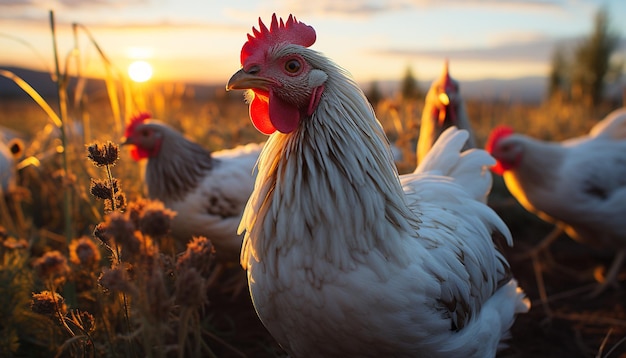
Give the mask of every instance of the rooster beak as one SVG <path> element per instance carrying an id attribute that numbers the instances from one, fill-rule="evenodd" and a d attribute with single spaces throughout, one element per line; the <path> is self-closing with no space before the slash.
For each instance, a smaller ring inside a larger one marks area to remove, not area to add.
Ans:
<path id="1" fill-rule="evenodd" d="M 275 83 L 272 80 L 258 76 L 254 74 L 246 72 L 242 68 L 234 74 L 229 80 L 226 86 L 227 91 L 239 89 L 258 89 L 262 90 L 269 91 L 269 87 Z"/>
<path id="2" fill-rule="evenodd" d="M 128 145 L 133 144 L 131 140 L 129 138 L 123 137 L 121 140 L 121 141 L 120 145 L 125 146 L 123 145 Z"/>

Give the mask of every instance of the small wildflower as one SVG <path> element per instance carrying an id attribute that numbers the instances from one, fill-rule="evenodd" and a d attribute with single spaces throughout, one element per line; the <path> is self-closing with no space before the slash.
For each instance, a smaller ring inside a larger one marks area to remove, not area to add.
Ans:
<path id="1" fill-rule="evenodd" d="M 108 141 L 104 144 L 96 142 L 91 144 L 87 147 L 88 154 L 88 158 L 97 166 L 102 167 L 100 166 L 114 165 L 117 160 L 118 160 L 119 148 L 118 146 L 110 141 Z"/>
<path id="2" fill-rule="evenodd" d="M 151 201 L 145 205 L 143 212 L 139 220 L 139 229 L 145 234 L 155 238 L 159 238 L 168 234 L 169 233 L 171 221 L 176 214 L 175 212 L 164 207 L 163 203 L 159 201 Z"/>
<path id="3" fill-rule="evenodd" d="M 40 293 L 33 293 L 31 303 L 31 310 L 36 313 L 48 316 L 55 317 L 57 313 L 64 317 L 67 313 L 67 307 L 65 303 L 64 298 L 59 294 L 55 292 L 47 291 L 43 291 Z"/>
<path id="4" fill-rule="evenodd" d="M 72 240 L 69 246 L 70 260 L 73 264 L 80 265 L 87 267 L 92 267 L 98 264 L 101 258 L 101 255 L 99 250 L 95 243 L 90 239 L 86 237 L 83 237 L 78 239 Z"/>
<path id="5" fill-rule="evenodd" d="M 215 249 L 210 240 L 205 237 L 201 236 L 199 237 L 194 237 L 187 245 L 186 251 L 178 257 L 176 267 L 177 271 L 185 271 L 186 268 L 195 268 L 203 277 L 207 278 L 211 275 L 213 267 L 213 261 L 215 253 Z"/>
<path id="6" fill-rule="evenodd" d="M 51 280 L 58 281 L 58 283 L 64 282 L 70 271 L 66 257 L 61 254 L 60 252 L 55 250 L 55 251 L 46 252 L 43 256 L 35 260 L 33 264 L 34 268 L 38 275 L 40 277 L 44 280 Z"/>

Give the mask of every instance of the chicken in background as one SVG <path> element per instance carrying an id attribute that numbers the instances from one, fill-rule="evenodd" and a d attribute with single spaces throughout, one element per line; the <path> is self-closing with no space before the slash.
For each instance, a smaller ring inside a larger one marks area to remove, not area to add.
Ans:
<path id="1" fill-rule="evenodd" d="M 463 98 L 461 96 L 458 82 L 451 77 L 449 71 L 449 62 L 446 60 L 441 76 L 433 82 L 426 96 L 424 107 L 422 114 L 417 147 L 417 164 L 421 163 L 426 155 L 432 147 L 437 139 L 446 128 L 453 126 L 467 130 L 470 136 L 463 149 L 476 148 L 475 139 L 466 110 Z"/>
<path id="2" fill-rule="evenodd" d="M 270 136 L 260 156 L 255 187 L 244 212 L 240 230 L 245 231 L 241 260 L 247 271 L 250 294 L 260 320 L 291 357 L 494 357 L 506 338 L 517 314 L 528 311 L 530 305 L 512 275 L 506 259 L 493 243 L 498 238 L 512 244 L 511 234 L 500 218 L 482 202 L 482 188 L 492 179 L 487 168 L 495 162 L 483 149 L 461 155 L 459 151 L 469 137 L 467 131 L 449 128 L 434 146 L 432 155 L 416 173 L 398 176 L 386 135 L 362 91 L 343 69 L 318 52 L 308 48 L 316 41 L 316 30 L 290 16 L 285 22 L 274 15 L 269 29 L 259 20 L 259 29 L 253 29 L 241 51 L 241 69 L 228 80 L 227 90 L 245 89 L 252 122 L 258 130 Z"/>
<path id="3" fill-rule="evenodd" d="M 172 235 L 182 244 L 181 249 L 194 236 L 204 236 L 210 239 L 216 250 L 216 257 L 219 261 L 238 262 L 242 241 L 242 235 L 237 234 L 237 228 L 246 202 L 253 188 L 254 182 L 254 168 L 263 144 L 251 144 L 214 152 L 210 152 L 161 121 L 150 119 L 150 115 L 143 113 L 132 118 L 125 131 L 125 145 L 131 145 L 131 156 L 136 161 L 147 159 L 144 178 L 149 197 L 163 202 L 166 207 L 177 213 L 172 222 Z"/>
<path id="4" fill-rule="evenodd" d="M 18 138 L 13 138 L 8 140 L 4 140 L 4 135 L 3 137 L 0 132 L 0 189 L 2 194 L 7 195 L 17 187 L 17 162 L 23 154 L 24 144 L 22 140 Z"/>
<path id="5" fill-rule="evenodd" d="M 617 253 L 604 279 L 590 295 L 595 296 L 604 291 L 609 284 L 616 283 L 617 276 L 626 256 L 626 226 L 624 222 L 626 215 L 626 109 L 619 109 L 611 113 L 593 127 L 588 135 L 559 142 L 542 141 L 517 133 L 507 127 L 496 127 L 490 134 L 486 148 L 498 162 L 492 169 L 497 174 L 502 175 L 509 191 L 525 209 L 546 221 L 564 226 L 567 235 L 578 241 L 595 246 L 617 249 Z"/>

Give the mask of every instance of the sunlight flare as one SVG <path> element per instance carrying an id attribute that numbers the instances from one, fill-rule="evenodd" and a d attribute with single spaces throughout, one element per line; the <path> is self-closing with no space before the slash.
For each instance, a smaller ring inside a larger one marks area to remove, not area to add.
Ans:
<path id="1" fill-rule="evenodd" d="M 140 83 L 145 82 L 151 79 L 153 73 L 153 69 L 151 65 L 145 61 L 139 60 L 131 63 L 128 68 L 128 74 L 132 81 Z"/>

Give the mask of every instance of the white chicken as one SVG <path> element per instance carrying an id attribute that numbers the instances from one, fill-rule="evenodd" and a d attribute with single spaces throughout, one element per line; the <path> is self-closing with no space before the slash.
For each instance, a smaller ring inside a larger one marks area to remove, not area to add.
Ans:
<path id="1" fill-rule="evenodd" d="M 274 15 L 269 29 L 259 20 L 259 30 L 254 29 L 241 51 L 242 68 L 229 79 L 227 89 L 247 89 L 251 118 L 256 128 L 270 136 L 260 156 L 255 187 L 244 212 L 240 229 L 246 231 L 240 260 L 247 270 L 249 289 L 258 316 L 279 344 L 293 357 L 493 357 L 514 322 L 516 314 L 528 311 L 529 303 L 513 278 L 506 260 L 494 246 L 493 237 L 503 237 L 510 245 L 511 237 L 506 226 L 495 213 L 480 201 L 482 194 L 474 195 L 491 177 L 487 167 L 495 161 L 481 149 L 459 156 L 459 150 L 467 139 L 467 132 L 451 128 L 433 148 L 432 163 L 425 163 L 412 175 L 398 176 L 386 136 L 364 94 L 346 72 L 320 53 L 307 48 L 316 41 L 315 29 L 290 16 L 285 22 Z M 454 182 L 457 174 L 464 179 L 463 186 Z"/>
<path id="2" fill-rule="evenodd" d="M 498 127 L 493 130 L 485 147 L 496 158 L 497 164 L 493 168 L 494 172 L 503 176 L 507 188 L 523 207 L 546 221 L 563 225 L 567 234 L 574 239 L 595 246 L 617 249 L 617 254 L 604 280 L 593 292 L 592 296 L 601 293 L 610 283 L 614 283 L 626 255 L 626 226 L 623 221 L 626 216 L 626 109 L 621 109 L 613 112 L 593 127 L 588 135 L 560 142 L 549 142 L 514 133 L 509 127 Z"/>
<path id="3" fill-rule="evenodd" d="M 459 83 L 450 77 L 449 70 L 449 62 L 446 60 L 441 76 L 433 82 L 426 96 L 424 108 L 422 114 L 418 141 L 417 146 L 417 157 L 418 163 L 422 162 L 427 154 L 443 131 L 452 125 L 462 129 L 469 131 L 469 138 L 464 147 L 464 149 L 474 148 L 476 146 L 473 132 L 465 106 L 464 101 L 460 93 Z"/>
<path id="4" fill-rule="evenodd" d="M 6 141 L 0 133 L 0 193 L 7 195 L 11 193 L 17 186 L 17 161 L 23 153 L 24 145 L 23 141 L 18 138 L 13 138 Z"/>
<path id="5" fill-rule="evenodd" d="M 156 120 L 150 120 L 150 114 L 141 114 L 134 117 L 126 128 L 124 144 L 131 145 L 131 155 L 134 160 L 148 159 L 144 177 L 149 197 L 160 200 L 170 209 L 178 213 L 173 219 L 171 228 L 173 236 L 184 244 L 194 236 L 205 236 L 211 240 L 216 249 L 216 258 L 221 261 L 238 261 L 243 237 L 236 233 L 243 209 L 254 185 L 254 167 L 263 144 L 250 144 L 212 153 L 164 123 Z"/>

